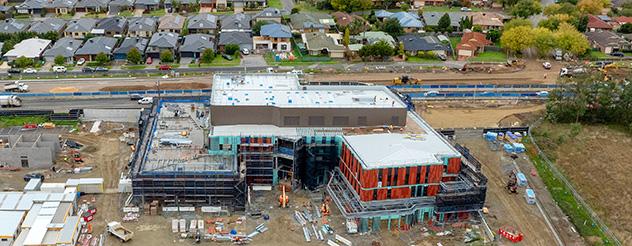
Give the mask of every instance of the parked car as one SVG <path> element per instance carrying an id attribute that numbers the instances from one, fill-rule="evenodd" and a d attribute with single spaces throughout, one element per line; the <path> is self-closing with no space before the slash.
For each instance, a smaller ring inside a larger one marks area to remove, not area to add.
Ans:
<path id="1" fill-rule="evenodd" d="M 130 100 L 134 101 L 138 101 L 142 99 L 143 97 L 139 94 L 134 93 L 136 94 L 131 94 L 129 95 L 130 99 Z"/>
<path id="2" fill-rule="evenodd" d="M 227 54 L 222 54 L 222 57 L 227 60 L 230 61 L 234 60 L 233 59 L 233 57 Z"/>
<path id="3" fill-rule="evenodd" d="M 45 178 L 43 174 L 41 173 L 27 173 L 29 174 L 25 174 L 23 178 L 26 182 L 30 181 L 30 180 L 35 178 L 36 179 L 41 179 L 42 181 L 43 182 Z"/>
<path id="4" fill-rule="evenodd" d="M 460 10 L 462 12 L 470 12 L 473 10 L 471 8 L 463 7 L 461 7 Z"/>
<path id="5" fill-rule="evenodd" d="M 593 63 L 594 67 L 598 67 L 602 68 L 605 67 L 605 66 L 613 63 L 612 61 L 597 61 Z"/>
<path id="6" fill-rule="evenodd" d="M 444 54 L 438 54 L 437 56 L 440 60 L 445 61 L 447 60 L 447 56 Z"/>
<path id="7" fill-rule="evenodd" d="M 625 55 L 624 53 L 620 52 L 612 52 L 614 53 L 610 53 L 610 56 L 620 57 L 624 57 Z"/>
<path id="8" fill-rule="evenodd" d="M 17 68 L 10 68 L 8 71 L 9 74 L 17 74 L 21 73 L 21 70 Z"/>
<path id="9" fill-rule="evenodd" d="M 147 58 L 145 63 L 149 65 L 152 64 L 153 60 L 151 57 L 147 57 Z"/>
<path id="10" fill-rule="evenodd" d="M 66 68 L 65 66 L 53 66 L 52 68 L 53 72 L 60 73 L 65 73 L 67 69 Z"/>
<path id="11" fill-rule="evenodd" d="M 250 51 L 246 48 L 242 48 L 241 51 L 243 55 L 249 55 L 250 53 Z"/>
<path id="12" fill-rule="evenodd" d="M 37 70 L 33 68 L 27 68 L 25 69 L 21 72 L 28 74 L 33 74 L 37 73 Z"/>
<path id="13" fill-rule="evenodd" d="M 159 68 L 159 70 L 164 71 L 171 70 L 171 66 L 167 65 L 160 65 Z"/>
<path id="14" fill-rule="evenodd" d="M 96 72 L 108 72 L 109 70 L 108 68 L 102 67 L 97 67 L 93 70 Z"/>
<path id="15" fill-rule="evenodd" d="M 95 72 L 95 69 L 91 67 L 83 67 L 82 70 L 82 72 L 87 73 L 91 73 Z"/>
<path id="16" fill-rule="evenodd" d="M 138 103 L 144 105 L 153 103 L 153 97 L 145 97 L 139 100 L 138 99 Z"/>
<path id="17" fill-rule="evenodd" d="M 552 66 L 550 62 L 545 62 L 543 63 L 542 64 L 543 68 L 548 70 L 552 68 Z"/>
<path id="18" fill-rule="evenodd" d="M 77 65 L 81 65 L 80 66 L 84 64 L 86 60 L 84 59 L 86 58 L 81 58 L 77 61 Z"/>

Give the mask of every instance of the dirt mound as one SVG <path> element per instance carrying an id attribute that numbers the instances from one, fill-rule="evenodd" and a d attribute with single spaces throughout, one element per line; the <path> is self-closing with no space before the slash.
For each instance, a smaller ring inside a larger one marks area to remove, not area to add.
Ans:
<path id="1" fill-rule="evenodd" d="M 62 93 L 77 92 L 79 91 L 78 88 L 74 87 L 56 87 L 50 90 L 51 93 Z"/>
<path id="2" fill-rule="evenodd" d="M 197 82 L 193 82 L 191 83 L 160 83 L 160 90 L 172 90 L 193 89 L 208 89 L 212 86 L 208 83 L 209 84 Z M 135 85 L 133 86 L 110 86 L 101 88 L 100 91 L 120 91 L 141 90 L 153 90 L 158 87 L 153 86 Z"/>

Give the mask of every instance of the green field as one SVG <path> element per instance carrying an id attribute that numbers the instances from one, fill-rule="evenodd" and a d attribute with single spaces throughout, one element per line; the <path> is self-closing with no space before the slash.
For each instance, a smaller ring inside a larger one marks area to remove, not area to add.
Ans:
<path id="1" fill-rule="evenodd" d="M 283 7 L 281 1 L 282 0 L 270 0 L 266 3 L 268 3 L 268 7 L 270 7 L 282 9 Z"/>
<path id="2" fill-rule="evenodd" d="M 71 121 L 66 120 L 62 121 L 50 121 L 48 117 L 44 116 L 2 116 L 0 119 L 0 128 L 15 126 L 22 126 L 26 124 L 39 124 L 47 122 L 52 122 L 58 125 L 67 125 L 72 126 L 77 125 L 78 121 L 70 120 Z"/>
<path id="3" fill-rule="evenodd" d="M 505 53 L 501 52 L 491 51 L 487 51 L 480 53 L 474 57 L 470 57 L 469 61 L 482 62 L 505 62 L 507 61 L 507 57 Z"/>
<path id="4" fill-rule="evenodd" d="M 409 57 L 407 57 L 407 62 L 416 63 L 438 63 L 443 62 L 437 58 L 432 59 L 430 58 L 429 58 L 411 57 L 413 56 Z"/>

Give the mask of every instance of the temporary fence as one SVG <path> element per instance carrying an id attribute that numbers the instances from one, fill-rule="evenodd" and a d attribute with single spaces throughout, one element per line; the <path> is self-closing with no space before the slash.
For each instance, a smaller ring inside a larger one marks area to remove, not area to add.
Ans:
<path id="1" fill-rule="evenodd" d="M 555 84 L 423 84 L 421 85 L 394 85 L 388 87 L 395 89 L 458 89 L 478 89 L 476 88 L 483 89 L 512 88 L 513 89 L 525 89 L 529 88 L 536 89 L 552 89 L 559 88 L 559 85 Z"/>
<path id="2" fill-rule="evenodd" d="M 211 89 L 203 89 L 201 90 L 145 90 L 123 91 L 109 91 L 87 92 L 79 92 L 57 93 L 12 93 L 0 92 L 0 95 L 16 95 L 22 97 L 62 97 L 101 96 L 126 96 L 138 94 L 139 95 L 155 95 L 162 94 L 172 96 L 179 94 L 186 95 L 190 95 L 211 93 Z"/>

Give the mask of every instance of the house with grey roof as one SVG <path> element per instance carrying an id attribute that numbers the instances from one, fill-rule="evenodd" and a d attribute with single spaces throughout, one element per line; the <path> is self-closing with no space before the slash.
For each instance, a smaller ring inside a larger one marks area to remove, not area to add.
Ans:
<path id="1" fill-rule="evenodd" d="M 335 24 L 336 25 L 335 21 L 331 15 L 323 13 L 297 13 L 290 15 L 290 24 L 294 32 L 304 33 L 311 32 L 328 32 L 336 30 Z"/>
<path id="2" fill-rule="evenodd" d="M 282 15 L 281 10 L 277 8 L 268 7 L 256 14 L 252 17 L 252 22 L 255 23 L 259 21 L 273 22 L 280 23 L 281 23 Z"/>
<path id="3" fill-rule="evenodd" d="M 160 53 L 166 50 L 171 51 L 175 56 L 178 49 L 179 39 L 179 34 L 170 32 L 157 32 L 152 35 L 145 53 L 147 57 L 150 57 L 154 59 L 160 59 Z"/>
<path id="4" fill-rule="evenodd" d="M 47 0 L 25 0 L 25 1 L 15 6 L 16 10 L 17 13 L 22 14 L 29 14 L 33 15 L 38 14 L 42 14 L 46 12 L 45 7 L 46 4 L 48 3 Z"/>
<path id="5" fill-rule="evenodd" d="M 415 56 L 421 51 L 426 52 L 430 52 L 434 53 L 438 55 L 448 55 L 451 49 L 449 45 L 442 42 L 435 36 L 429 35 L 422 36 L 422 35 L 411 34 L 408 34 L 398 37 L 399 42 L 403 42 L 404 50 L 408 55 Z"/>
<path id="6" fill-rule="evenodd" d="M 46 19 L 40 20 L 32 22 L 30 28 L 27 30 L 30 32 L 34 32 L 40 34 L 42 34 L 50 32 L 60 33 L 61 34 L 64 29 L 66 25 L 66 20 L 61 19 L 57 18 L 48 18 Z"/>
<path id="7" fill-rule="evenodd" d="M 108 9 L 108 5 L 110 1 L 111 0 L 78 0 L 78 1 L 75 6 L 75 11 L 78 12 L 106 12 Z"/>
<path id="8" fill-rule="evenodd" d="M 64 57 L 66 63 L 72 63 L 73 61 L 76 50 L 81 46 L 82 42 L 83 41 L 67 37 L 65 37 L 56 41 L 54 45 L 50 48 L 46 50 L 43 54 L 44 59 L 49 62 L 54 61 L 55 57 L 60 56 Z"/>
<path id="9" fill-rule="evenodd" d="M 123 36 L 126 32 L 128 27 L 128 23 L 126 18 L 120 17 L 109 17 L 107 18 L 101 19 L 93 30 L 93 34 L 96 34 L 108 36 L 119 37 Z"/>
<path id="10" fill-rule="evenodd" d="M 416 13 L 404 12 L 396 12 L 398 13 L 394 13 L 387 17 L 389 19 L 397 19 L 400 25 L 403 29 L 405 32 L 410 33 L 419 31 L 423 29 L 424 25 L 417 14 Z"/>
<path id="11" fill-rule="evenodd" d="M 140 37 L 128 37 L 123 40 L 119 47 L 114 50 L 113 54 L 114 60 L 127 60 L 127 55 L 130 51 L 133 47 L 134 48 L 139 51 L 142 58 L 144 55 L 150 39 Z"/>
<path id="12" fill-rule="evenodd" d="M 182 31 L 184 27 L 185 21 L 185 17 L 182 16 L 177 14 L 169 14 L 171 15 L 167 15 L 160 17 L 158 25 L 158 31 L 161 32 L 170 32 L 180 34 Z"/>
<path id="13" fill-rule="evenodd" d="M 95 37 L 87 40 L 83 45 L 83 46 L 76 51 L 74 56 L 76 60 L 83 58 L 87 61 L 95 61 L 98 54 L 102 53 L 106 54 L 110 59 L 112 57 L 113 51 L 116 46 L 118 40 L 116 38 L 108 37 Z"/>
<path id="14" fill-rule="evenodd" d="M 221 31 L 224 32 L 238 31 L 243 32 L 251 32 L 251 23 L 250 25 L 251 17 L 243 13 L 237 13 L 239 14 L 227 15 L 220 19 Z"/>
<path id="15" fill-rule="evenodd" d="M 467 14 L 464 12 L 423 12 L 422 16 L 426 26 L 431 27 L 437 27 L 440 19 L 447 13 L 450 18 L 450 27 L 451 25 L 453 31 L 457 31 L 460 30 L 460 24 L 461 20 L 465 18 L 469 18 Z"/>
<path id="16" fill-rule="evenodd" d="M 235 44 L 239 45 L 240 49 L 245 49 L 252 50 L 253 46 L 253 39 L 250 32 L 240 32 L 234 31 L 232 32 L 220 32 L 219 37 L 217 44 L 217 49 L 223 52 L 226 45 L 231 44 Z"/>
<path id="17" fill-rule="evenodd" d="M 12 19 L 7 19 L 0 21 L 0 33 L 10 34 L 27 31 L 29 26 L 29 22 L 15 19 L 10 18 Z"/>
<path id="18" fill-rule="evenodd" d="M 271 24 L 267 24 L 262 26 L 260 32 L 260 36 L 253 36 L 253 46 L 257 52 L 273 51 L 284 52 L 288 52 L 292 50 L 291 43 L 292 34 L 289 26 L 276 23 Z"/>
<path id="19" fill-rule="evenodd" d="M 191 34 L 184 37 L 184 40 L 182 44 L 179 48 L 180 57 L 199 58 L 204 50 L 209 49 L 215 50 L 215 44 L 214 37 L 210 35 L 206 34 Z"/>
<path id="20" fill-rule="evenodd" d="M 396 47 L 396 42 L 394 38 L 390 35 L 387 33 L 380 31 L 366 31 L 368 32 L 363 32 L 353 36 L 350 38 L 353 43 L 358 43 L 364 45 L 369 45 L 374 44 L 380 41 L 383 41 L 387 43 L 392 47 Z"/>
<path id="21" fill-rule="evenodd" d="M 207 13 L 201 13 L 188 17 L 187 26 L 189 33 L 193 34 L 197 33 L 214 34 L 217 29 L 217 24 L 218 20 L 217 16 Z"/>
<path id="22" fill-rule="evenodd" d="M 46 10 L 50 13 L 61 14 L 69 14 L 73 9 L 78 1 L 79 0 L 49 0 L 45 6 Z"/>
<path id="23" fill-rule="evenodd" d="M 142 37 L 149 38 L 156 32 L 157 26 L 157 19 L 153 17 L 141 17 L 139 18 L 134 18 L 129 21 L 128 32 L 128 37 Z"/>
<path id="24" fill-rule="evenodd" d="M 86 35 L 90 33 L 97 23 L 97 19 L 84 18 L 80 18 L 82 19 L 73 20 L 69 21 L 65 30 L 64 31 L 64 36 L 66 37 L 70 37 L 78 39 L 82 39 L 86 37 Z"/>
<path id="25" fill-rule="evenodd" d="M 302 39 L 309 54 L 312 55 L 324 55 L 328 56 L 332 58 L 344 58 L 345 47 L 339 43 L 336 39 L 329 34 L 318 32 L 312 32 L 308 33 L 302 33 Z"/>
<path id="26" fill-rule="evenodd" d="M 134 0 L 114 0 L 109 3 L 108 7 L 108 11 L 113 14 L 125 11 L 132 11 L 134 7 Z"/>
<path id="27" fill-rule="evenodd" d="M 606 54 L 610 54 L 616 52 L 632 49 L 632 44 L 624 38 L 615 33 L 610 31 L 605 31 L 600 30 L 593 32 L 588 32 L 584 33 L 591 45 L 592 49 L 598 49 L 602 52 Z"/>
<path id="28" fill-rule="evenodd" d="M 145 11 L 143 12 L 149 12 L 151 11 L 160 9 L 160 0 L 136 0 L 134 4 L 134 9 L 141 9 Z"/>

